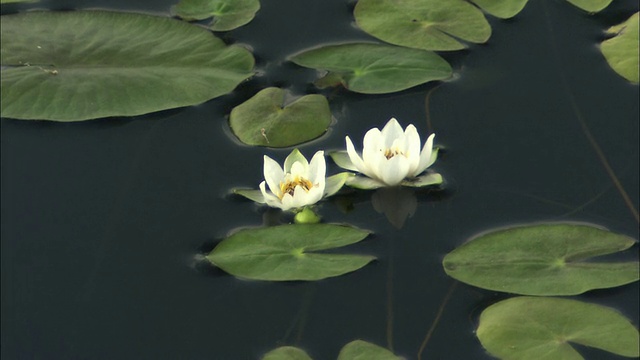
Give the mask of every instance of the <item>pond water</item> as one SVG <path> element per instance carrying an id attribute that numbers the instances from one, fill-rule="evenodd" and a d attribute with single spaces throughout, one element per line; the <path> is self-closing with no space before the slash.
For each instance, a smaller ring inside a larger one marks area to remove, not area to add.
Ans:
<path id="1" fill-rule="evenodd" d="M 446 178 L 441 191 L 410 190 L 388 195 L 382 205 L 398 217 L 393 199 L 418 203 L 413 216 L 389 219 L 373 207 L 372 197 L 385 198 L 384 193 L 358 192 L 340 195 L 323 202 L 318 210 L 325 222 L 347 223 L 375 232 L 368 239 L 344 251 L 376 255 L 379 260 L 351 274 L 315 282 L 284 283 L 241 281 L 195 259 L 234 229 L 279 221 L 280 214 L 227 194 L 233 186 L 256 187 L 262 179 L 262 157 L 265 153 L 281 162 L 290 151 L 241 146 L 228 129 L 227 118 L 230 110 L 266 86 L 281 86 L 299 94 L 318 91 L 311 86 L 316 72 L 285 62 L 286 56 L 320 44 L 373 39 L 353 26 L 352 4 L 343 0 L 264 0 L 255 19 L 244 27 L 219 35 L 228 43 L 244 44 L 252 48 L 260 74 L 227 95 L 200 105 L 130 118 L 105 119 L 76 123 L 33 122 L 1 119 L 2 197 L 2 337 L 2 359 L 254 359 L 281 345 L 301 346 L 315 359 L 334 359 L 343 345 L 358 338 L 389 348 L 408 359 L 489 359 L 474 334 L 479 313 L 488 305 L 511 296 L 458 283 L 444 274 L 441 263 L 443 256 L 478 233 L 509 225 L 547 221 L 592 223 L 638 239 L 638 221 L 630 207 L 639 208 L 638 88 L 612 72 L 596 46 L 603 38 L 603 30 L 622 21 L 638 9 L 637 1 L 616 1 L 603 12 L 591 16 L 563 1 L 531 1 L 515 19 L 504 21 L 489 17 L 494 33 L 487 44 L 443 55 L 454 65 L 455 79 L 385 95 L 362 95 L 334 89 L 323 92 L 329 98 L 335 122 L 328 134 L 299 148 L 307 157 L 321 149 L 343 149 L 345 134 L 359 143 L 368 128 L 382 126 L 393 116 L 404 125 L 415 124 L 423 138 L 433 131 L 444 152 L 433 167 Z M 53 9 L 100 8 L 166 14 L 174 1 L 92 1 L 43 1 L 38 4 L 3 6 L 3 14 L 36 7 Z M 616 308 L 638 326 L 639 287 L 637 282 L 616 289 L 592 291 L 573 298 Z M 598 350 L 579 348 L 587 359 L 620 358 Z M 610 258 L 637 260 L 637 246 Z M 620 185 L 616 186 L 602 161 L 606 162 Z M 623 200 L 622 187 L 631 203 Z"/>

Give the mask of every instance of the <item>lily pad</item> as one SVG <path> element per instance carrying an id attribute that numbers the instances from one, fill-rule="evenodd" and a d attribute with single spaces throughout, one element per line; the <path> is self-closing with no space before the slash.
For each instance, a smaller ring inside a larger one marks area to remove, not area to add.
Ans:
<path id="1" fill-rule="evenodd" d="M 213 17 L 213 21 L 209 27 L 215 31 L 227 31 L 237 28 L 250 22 L 260 8 L 260 4 L 259 0 L 181 0 L 177 5 L 172 8 L 172 13 L 181 18 L 188 21 L 207 19 Z"/>
<path id="2" fill-rule="evenodd" d="M 269 352 L 262 357 L 262 360 L 313 360 L 304 350 L 294 347 L 288 346 L 284 346 L 275 349 Z"/>
<path id="3" fill-rule="evenodd" d="M 598 262 L 584 261 L 593 257 L 623 251 L 637 242 L 630 238 L 591 226 L 567 224 L 543 224 L 539 225 L 517 227 L 488 233 L 476 238 L 454 250 L 445 256 L 443 263 L 446 273 L 456 279 L 471 285 L 492 290 L 529 295 L 575 295 L 594 289 L 614 287 L 637 281 L 639 277 L 639 262 Z"/>
<path id="4" fill-rule="evenodd" d="M 628 80 L 635 83 L 639 83 L 639 69 L 640 65 L 639 54 L 639 13 L 635 13 L 626 21 L 607 30 L 607 34 L 616 34 L 613 38 L 604 41 L 601 45 L 601 50 L 610 66 L 619 74 Z"/>
<path id="5" fill-rule="evenodd" d="M 13 3 L 33 2 L 37 2 L 40 0 L 0 0 L 0 4 Z"/>
<path id="6" fill-rule="evenodd" d="M 409 47 L 428 50 L 458 50 L 467 47 L 457 39 L 473 43 L 485 43 L 491 35 L 491 27 L 480 10 L 466 1 L 460 0 L 423 0 L 419 1 L 403 0 L 359 0 L 354 10 L 355 19 L 360 28 L 371 35 L 384 41 L 394 44 Z"/>
<path id="7" fill-rule="evenodd" d="M 516 297 L 496 303 L 483 311 L 481 315 L 477 335 L 483 346 L 493 355 L 501 359 L 535 360 L 548 359 L 578 360 L 583 358 L 569 343 L 573 343 L 596 348 L 623 356 L 638 357 L 639 336 L 638 331 L 629 320 L 613 309 L 602 306 L 568 299 L 523 297 Z"/>
<path id="8" fill-rule="evenodd" d="M 341 350 L 338 357 L 338 360 L 402 360 L 402 358 L 393 354 L 392 352 L 382 347 L 360 340 L 355 340 L 345 345 Z"/>
<path id="9" fill-rule="evenodd" d="M 300 224 L 241 230 L 222 241 L 207 257 L 210 262 L 236 277 L 259 280 L 280 281 L 305 280 L 309 281 L 342 275 L 359 269 L 376 258 L 372 256 L 328 253 L 316 253 L 319 251 L 337 248 L 359 242 L 369 235 L 368 231 L 346 226 L 327 224 Z"/>
<path id="10" fill-rule="evenodd" d="M 1 116 L 10 118 L 64 121 L 77 121 L 105 117 L 138 115 L 161 110 L 197 104 L 231 92 L 239 83 L 252 76 L 254 60 L 250 52 L 238 46 L 227 46 L 207 30 L 178 20 L 147 15 L 99 11 L 73 11 L 69 12 L 34 12 L 2 16 L 1 38 Z"/>
<path id="11" fill-rule="evenodd" d="M 315 84 L 322 87 L 342 85 L 349 90 L 356 92 L 370 94 L 387 93 L 399 91 L 430 81 L 448 79 L 452 73 L 451 66 L 437 54 L 429 51 L 405 48 L 387 45 L 366 43 L 351 43 L 353 44 L 330 45 L 306 51 L 291 57 L 291 61 L 301 66 L 329 71 L 327 75 Z"/>
<path id="12" fill-rule="evenodd" d="M 566 0 L 575 6 L 580 8 L 586 11 L 594 13 L 602 10 L 608 6 L 613 0 Z"/>
<path id="13" fill-rule="evenodd" d="M 270 87 L 262 90 L 248 100 L 234 108 L 231 112 L 229 122 L 233 133 L 244 143 L 249 145 L 275 147 L 288 147 L 315 139 L 323 134 L 329 126 L 332 118 L 328 102 L 324 96 L 316 94 L 303 96 L 284 106 L 286 92 L 282 89 Z"/>
<path id="14" fill-rule="evenodd" d="M 524 8 L 528 1 L 529 0 L 471 0 L 478 6 L 488 13 L 499 18 L 505 19 L 513 17 L 519 13 Z"/>

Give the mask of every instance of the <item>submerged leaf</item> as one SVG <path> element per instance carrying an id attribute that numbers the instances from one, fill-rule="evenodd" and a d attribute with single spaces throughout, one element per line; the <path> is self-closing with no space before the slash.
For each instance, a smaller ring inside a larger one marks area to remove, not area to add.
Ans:
<path id="1" fill-rule="evenodd" d="M 400 91 L 430 81 L 448 79 L 452 73 L 451 66 L 443 59 L 433 52 L 379 44 L 360 43 L 331 45 L 305 51 L 290 58 L 294 63 L 306 67 L 329 71 L 325 78 L 319 80 L 316 84 L 321 87 L 332 86 L 340 84 L 351 91 L 370 94 L 386 93 Z"/>
<path id="2" fill-rule="evenodd" d="M 262 360 L 312 360 L 312 358 L 303 350 L 299 348 L 295 347 L 288 346 L 284 346 L 275 349 L 269 352 L 262 357 Z"/>
<path id="3" fill-rule="evenodd" d="M 476 4 L 485 11 L 490 14 L 497 17 L 505 19 L 513 17 L 522 11 L 526 4 L 527 4 L 528 0 L 472 0 L 472 2 Z"/>
<path id="4" fill-rule="evenodd" d="M 187 21 L 208 19 L 206 18 L 215 17 L 210 27 L 213 31 L 227 31 L 237 28 L 250 22 L 260 8 L 260 4 L 259 0 L 182 0 L 172 8 L 172 12 L 177 16 Z"/>
<path id="5" fill-rule="evenodd" d="M 635 83 L 639 83 L 639 69 L 640 65 L 639 54 L 639 13 L 635 13 L 626 21 L 607 30 L 607 34 L 616 34 L 613 38 L 604 41 L 601 45 L 601 50 L 610 66 L 619 74 L 628 80 Z"/>
<path id="6" fill-rule="evenodd" d="M 458 50 L 466 47 L 458 39 L 474 43 L 485 43 L 491 35 L 491 27 L 480 10 L 466 1 L 460 0 L 423 0 L 419 1 L 403 0 L 359 0 L 354 11 L 356 22 L 361 29 L 375 37 L 393 44 L 409 47 L 428 50 Z"/>
<path id="7" fill-rule="evenodd" d="M 241 230 L 222 241 L 207 257 L 210 262 L 236 277 L 249 279 L 279 281 L 304 280 L 317 280 L 342 275 L 359 269 L 376 258 L 366 255 L 352 255 L 328 253 L 315 253 L 318 251 L 342 247 L 361 241 L 368 235 L 368 231 L 346 226 L 327 224 L 301 224 L 297 225 L 284 225 L 272 227 Z"/>
<path id="8" fill-rule="evenodd" d="M 254 62 L 252 55 L 241 47 L 227 46 L 207 30 L 177 20 L 147 15 L 98 11 L 72 11 L 68 12 L 33 12 L 2 16 L 1 69 L 1 116 L 19 119 L 37 119 L 61 121 L 77 121 L 105 117 L 138 115 L 161 110 L 197 104 L 230 92 L 241 82 L 251 76 Z"/>
<path id="9" fill-rule="evenodd" d="M 602 10 L 608 6 L 613 0 L 566 0 L 570 3 L 577 7 L 589 12 L 598 12 Z"/>
<path id="10" fill-rule="evenodd" d="M 287 147 L 312 140 L 322 135 L 327 129 L 331 122 L 331 114 L 328 102 L 324 96 L 316 94 L 302 96 L 284 107 L 285 91 L 281 89 L 271 87 L 262 90 L 248 100 L 234 108 L 231 112 L 229 122 L 233 133 L 244 143 L 249 145 L 275 147 Z"/>
<path id="11" fill-rule="evenodd" d="M 402 360 L 402 358 L 393 354 L 392 352 L 384 348 L 367 342 L 362 340 L 355 340 L 345 345 L 341 350 L 338 357 L 338 360 Z"/>
<path id="12" fill-rule="evenodd" d="M 638 357 L 638 331 L 629 320 L 613 309 L 602 306 L 568 299 L 527 297 L 516 297 L 496 303 L 483 311 L 481 315 L 477 335 L 484 347 L 493 355 L 501 359 L 533 360 L 548 359 L 559 359 L 576 360 L 584 358 L 569 343 L 573 343 L 593 347 L 627 357 Z"/>
<path id="13" fill-rule="evenodd" d="M 634 245 L 636 241 L 628 237 L 590 226 L 565 224 L 543 224 L 539 225 L 517 227 L 488 233 L 474 239 L 454 250 L 445 256 L 443 263 L 446 273 L 456 279 L 474 286 L 492 290 L 529 295 L 572 295 L 595 289 L 614 287 L 637 281 L 639 277 L 639 262 L 622 262 L 608 263 L 583 261 L 593 257 L 622 251 Z"/>

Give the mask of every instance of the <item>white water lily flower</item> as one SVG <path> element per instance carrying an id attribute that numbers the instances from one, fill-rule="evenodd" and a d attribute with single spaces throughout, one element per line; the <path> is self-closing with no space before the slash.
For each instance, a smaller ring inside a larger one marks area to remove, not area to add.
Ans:
<path id="1" fill-rule="evenodd" d="M 283 169 L 274 159 L 264 155 L 264 180 L 259 185 L 260 190 L 249 190 L 239 189 L 234 192 L 259 203 L 263 203 L 284 210 L 299 209 L 316 203 L 325 196 L 333 195 L 343 186 L 347 178 L 353 174 L 342 173 L 326 178 L 326 164 L 323 151 L 316 152 L 309 163 L 299 150 L 295 149 L 285 160 Z"/>
<path id="2" fill-rule="evenodd" d="M 347 180 L 347 185 L 358 188 L 367 189 L 400 185 L 419 187 L 443 183 L 442 176 L 434 172 L 429 172 L 421 176 L 418 176 L 436 161 L 437 149 L 433 149 L 434 133 L 429 137 L 421 150 L 420 137 L 414 125 L 408 125 L 404 131 L 395 118 L 391 118 L 382 130 L 375 128 L 368 131 L 364 136 L 362 158 L 356 151 L 351 139 L 346 135 L 346 152 L 335 152 L 330 155 L 339 167 L 360 172 L 367 177 L 358 176 Z"/>

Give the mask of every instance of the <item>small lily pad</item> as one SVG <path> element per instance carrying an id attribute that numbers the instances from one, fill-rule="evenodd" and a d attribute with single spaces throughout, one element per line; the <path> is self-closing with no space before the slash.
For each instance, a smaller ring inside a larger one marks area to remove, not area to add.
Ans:
<path id="1" fill-rule="evenodd" d="M 430 81 L 448 79 L 452 73 L 451 66 L 442 58 L 433 52 L 379 44 L 363 43 L 353 43 L 351 44 L 331 45 L 309 50 L 293 56 L 289 59 L 294 63 L 306 67 L 329 71 L 325 77 L 317 81 L 316 85 L 322 87 L 342 85 L 349 90 L 360 93 L 373 94 L 396 92 Z"/>
<path id="2" fill-rule="evenodd" d="M 628 80 L 635 83 L 639 83 L 639 69 L 640 65 L 639 54 L 639 13 L 635 13 L 626 21 L 607 30 L 607 34 L 616 34 L 613 38 L 604 41 L 601 45 L 601 50 L 610 66 L 619 74 Z"/>
<path id="3" fill-rule="evenodd" d="M 403 358 L 395 355 L 390 351 L 384 348 L 362 340 L 355 340 L 345 345 L 341 350 L 338 357 L 338 360 L 402 360 Z"/>
<path id="4" fill-rule="evenodd" d="M 303 350 L 299 348 L 290 346 L 284 346 L 275 349 L 269 352 L 262 357 L 262 360 L 312 360 L 312 358 Z"/>
<path id="5" fill-rule="evenodd" d="M 242 278 L 259 280 L 280 281 L 305 280 L 309 281 L 342 275 L 359 269 L 375 259 L 375 256 L 327 253 L 317 253 L 317 251 L 337 248 L 359 242 L 369 235 L 368 231 L 347 226 L 328 224 L 301 224 L 297 225 L 285 225 L 262 228 L 241 230 L 222 241 L 207 257 L 210 262 L 232 275 Z"/>
<path id="6" fill-rule="evenodd" d="M 519 13 L 524 8 L 528 1 L 529 0 L 473 0 L 471 1 L 488 13 L 499 18 L 506 19 L 513 17 Z"/>
<path id="7" fill-rule="evenodd" d="M 328 102 L 324 96 L 316 94 L 303 96 L 284 106 L 286 92 L 282 89 L 270 87 L 262 90 L 248 100 L 234 108 L 231 112 L 229 122 L 233 133 L 244 143 L 249 145 L 273 147 L 288 147 L 312 140 L 322 135 L 327 129 L 331 122 L 331 114 Z"/>
<path id="8" fill-rule="evenodd" d="M 517 227 L 488 233 L 474 239 L 454 250 L 445 256 L 443 263 L 446 273 L 456 279 L 471 285 L 492 290 L 528 295 L 575 295 L 594 289 L 614 287 L 637 281 L 639 277 L 639 262 L 596 262 L 584 261 L 593 257 L 622 251 L 634 245 L 636 241 L 630 238 L 591 226 L 567 224 L 543 224 L 539 225 Z"/>
<path id="9" fill-rule="evenodd" d="M 491 35 L 491 27 L 480 10 L 468 2 L 461 0 L 432 0 L 410 1 L 376 0 L 359 0 L 354 10 L 355 19 L 359 27 L 366 32 L 384 41 L 397 45 L 427 50 L 443 51 L 450 50 L 459 50 L 467 47 L 457 39 L 473 43 L 485 43 Z"/>
<path id="10" fill-rule="evenodd" d="M 172 13 L 181 18 L 188 21 L 207 19 L 213 17 L 213 21 L 209 27 L 215 31 L 227 31 L 237 28 L 250 22 L 260 8 L 260 4 L 259 0 L 182 0 L 172 8 Z"/>
<path id="11" fill-rule="evenodd" d="M 65 121 L 77 121 L 105 117 L 138 115 L 161 110 L 198 104 L 230 92 L 241 82 L 252 76 L 254 60 L 250 52 L 238 46 L 227 46 L 207 30 L 178 20 L 148 15 L 99 11 L 70 11 L 66 12 L 32 12 L 2 16 L 1 39 L 1 115 L 8 118 Z"/>
<path id="12" fill-rule="evenodd" d="M 566 0 L 575 6 L 580 8 L 585 11 L 594 13 L 602 10 L 608 6 L 613 0 Z"/>
<path id="13" fill-rule="evenodd" d="M 639 337 L 638 331 L 629 320 L 613 309 L 598 305 L 568 299 L 527 297 L 516 297 L 496 303 L 483 311 L 481 315 L 477 335 L 483 346 L 493 355 L 501 359 L 535 360 L 546 359 L 555 359 L 578 360 L 583 358 L 569 343 L 573 343 L 596 348 L 627 357 L 638 357 Z"/>

